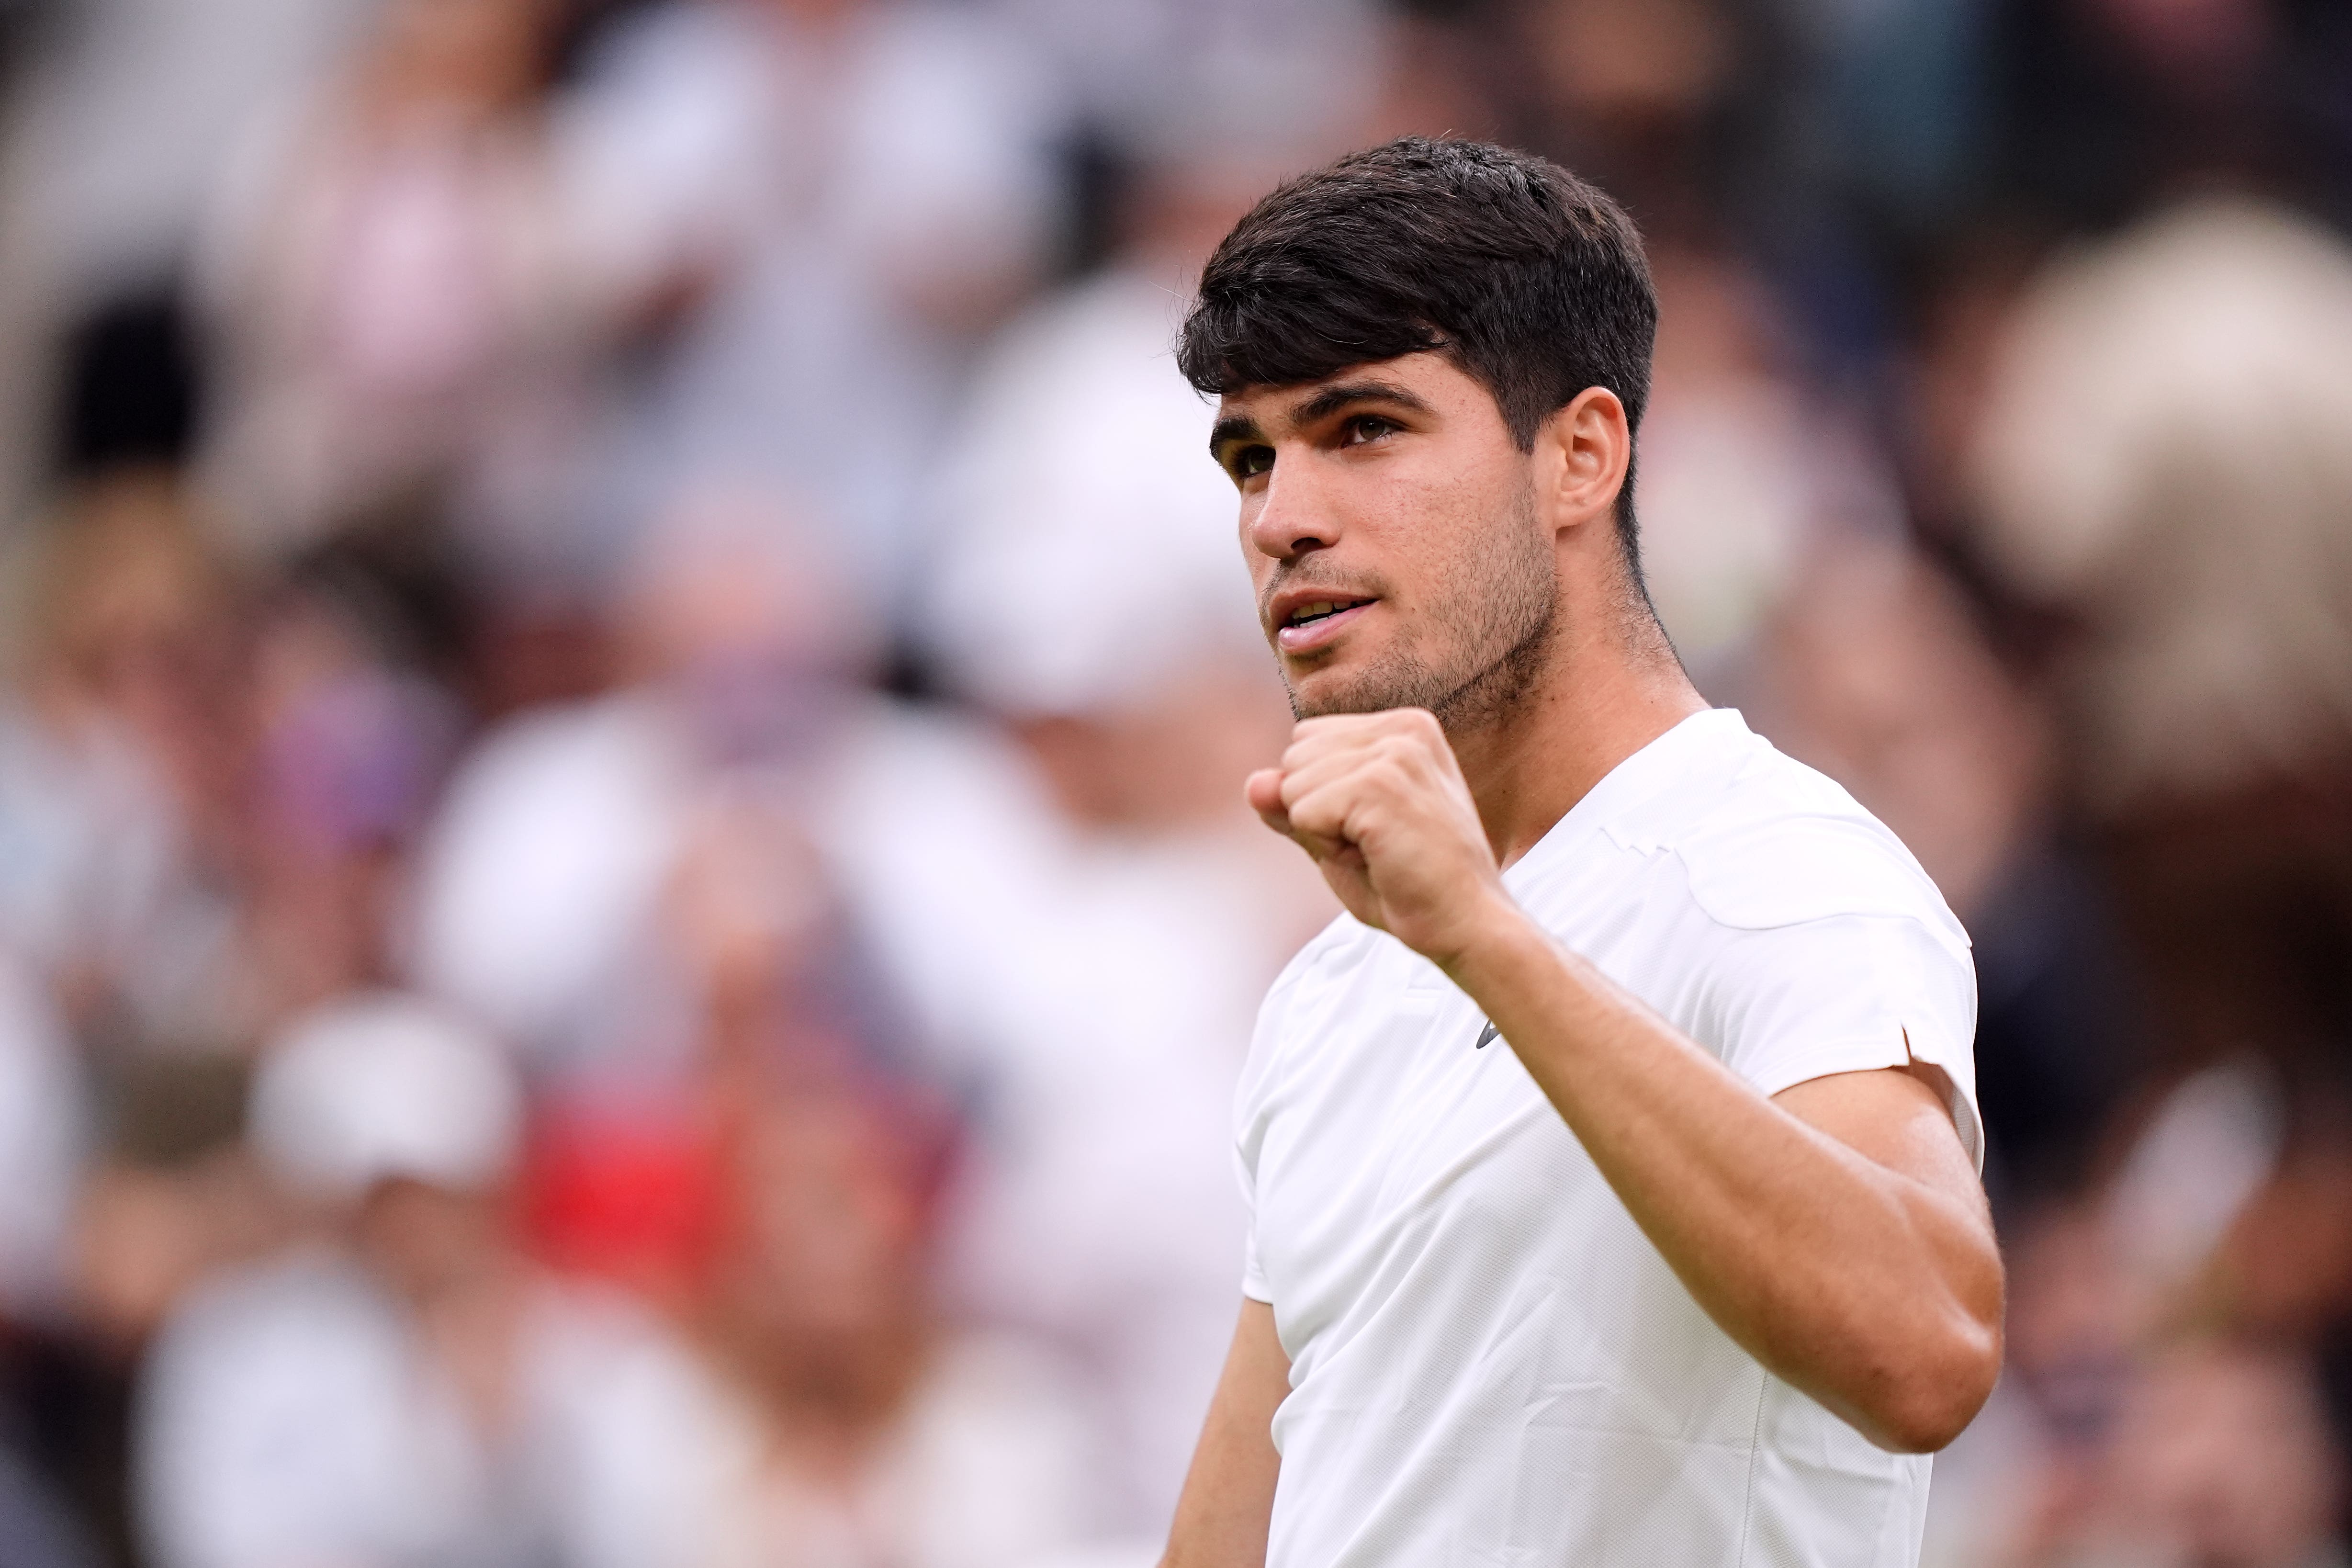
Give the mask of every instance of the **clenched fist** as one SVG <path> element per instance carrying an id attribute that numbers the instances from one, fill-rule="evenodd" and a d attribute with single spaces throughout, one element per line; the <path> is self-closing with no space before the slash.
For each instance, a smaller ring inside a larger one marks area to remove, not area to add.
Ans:
<path id="1" fill-rule="evenodd" d="M 1386 931 L 1424 956 L 1448 968 L 1497 916 L 1513 910 L 1492 849 L 1461 770 L 1436 719 L 1424 709 L 1400 709 L 1372 713 L 1321 716 L 1300 721 L 1278 766 L 1253 773 L 1246 784 L 1247 801 L 1270 827 L 1294 839 L 1310 855 L 1346 909 L 1364 923 Z"/>

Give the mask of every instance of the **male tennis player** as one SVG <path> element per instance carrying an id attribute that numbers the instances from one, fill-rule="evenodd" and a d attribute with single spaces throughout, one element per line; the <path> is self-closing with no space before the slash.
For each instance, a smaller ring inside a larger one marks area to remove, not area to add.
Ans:
<path id="1" fill-rule="evenodd" d="M 1656 310 L 1632 224 L 1604 195 L 1544 160 L 1472 142 L 1409 139 L 1350 156 L 1267 195 L 1215 250 L 1179 351 L 1185 375 L 1221 400 L 1212 449 L 1234 481 L 1263 619 L 1301 720 L 1280 763 L 1247 780 L 1252 806 L 1315 858 L 1348 912 L 1297 957 L 1268 994 L 1238 1098 L 1238 1157 L 1255 1217 L 1239 1325 L 1172 1530 L 1170 1568 L 1908 1567 L 1918 1556 L 1929 1459 L 1979 1408 L 1999 1365 L 2001 1269 L 1979 1184 L 1970 1053 L 1976 996 L 1966 937 L 1911 855 L 1845 793 L 1703 701 L 1682 671 L 1643 591 L 1629 494 Z"/>

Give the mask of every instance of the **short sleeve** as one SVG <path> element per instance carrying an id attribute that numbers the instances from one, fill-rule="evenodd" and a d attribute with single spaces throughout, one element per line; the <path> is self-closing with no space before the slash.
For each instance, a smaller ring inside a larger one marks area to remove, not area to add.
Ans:
<path id="1" fill-rule="evenodd" d="M 1974 968 L 1968 951 L 1919 919 L 1883 914 L 1835 914 L 1762 930 L 1725 930 L 1725 945 L 1709 966 L 1708 1012 L 1727 1066 L 1767 1096 L 1826 1074 L 1927 1063 L 1941 1068 L 1951 1083 L 1951 1113 L 1964 1146 L 1981 1170 L 1984 1138 L 1976 1100 L 1973 1047 L 1977 1003 Z"/>
<path id="2" fill-rule="evenodd" d="M 1265 1269 L 1258 1267 L 1258 1182 L 1250 1179 L 1249 1163 L 1239 1150 L 1233 1151 L 1233 1168 L 1242 1180 L 1242 1209 L 1250 1218 L 1242 1229 L 1242 1294 L 1251 1300 L 1273 1305 L 1275 1294 L 1265 1281 Z"/>

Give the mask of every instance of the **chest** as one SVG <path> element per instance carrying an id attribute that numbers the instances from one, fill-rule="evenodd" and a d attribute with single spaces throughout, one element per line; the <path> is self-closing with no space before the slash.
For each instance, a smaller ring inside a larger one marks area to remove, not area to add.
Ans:
<path id="1" fill-rule="evenodd" d="M 1506 1041 L 1479 1044 L 1486 1021 L 1478 1005 L 1432 965 L 1382 935 L 1362 933 L 1361 949 L 1302 985 L 1244 1101 L 1242 1156 L 1254 1176 L 1256 1247 L 1286 1345 L 1296 1359 L 1333 1330 L 1345 1339 L 1398 1303 L 1459 1321 L 1518 1291 L 1625 1273 L 1616 1261 L 1651 1252 L 1605 1179 Z M 1521 900 L 1550 931 L 1703 1045 L 1717 1044 L 1691 942 L 1678 940 L 1672 901 L 1645 898 L 1639 866 L 1632 874 Z"/>

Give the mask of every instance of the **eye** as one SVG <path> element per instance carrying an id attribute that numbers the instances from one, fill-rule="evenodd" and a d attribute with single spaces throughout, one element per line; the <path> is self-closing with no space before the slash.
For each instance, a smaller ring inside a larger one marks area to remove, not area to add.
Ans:
<path id="1" fill-rule="evenodd" d="M 1263 445 L 1254 445 L 1238 448 L 1229 458 L 1228 467 L 1234 478 L 1238 481 L 1259 476 L 1268 472 L 1274 465 L 1275 454 L 1272 447 Z"/>
<path id="2" fill-rule="evenodd" d="M 1402 428 L 1392 421 L 1378 416 L 1363 415 L 1349 419 L 1345 426 L 1343 445 L 1361 445 L 1374 441 Z"/>

